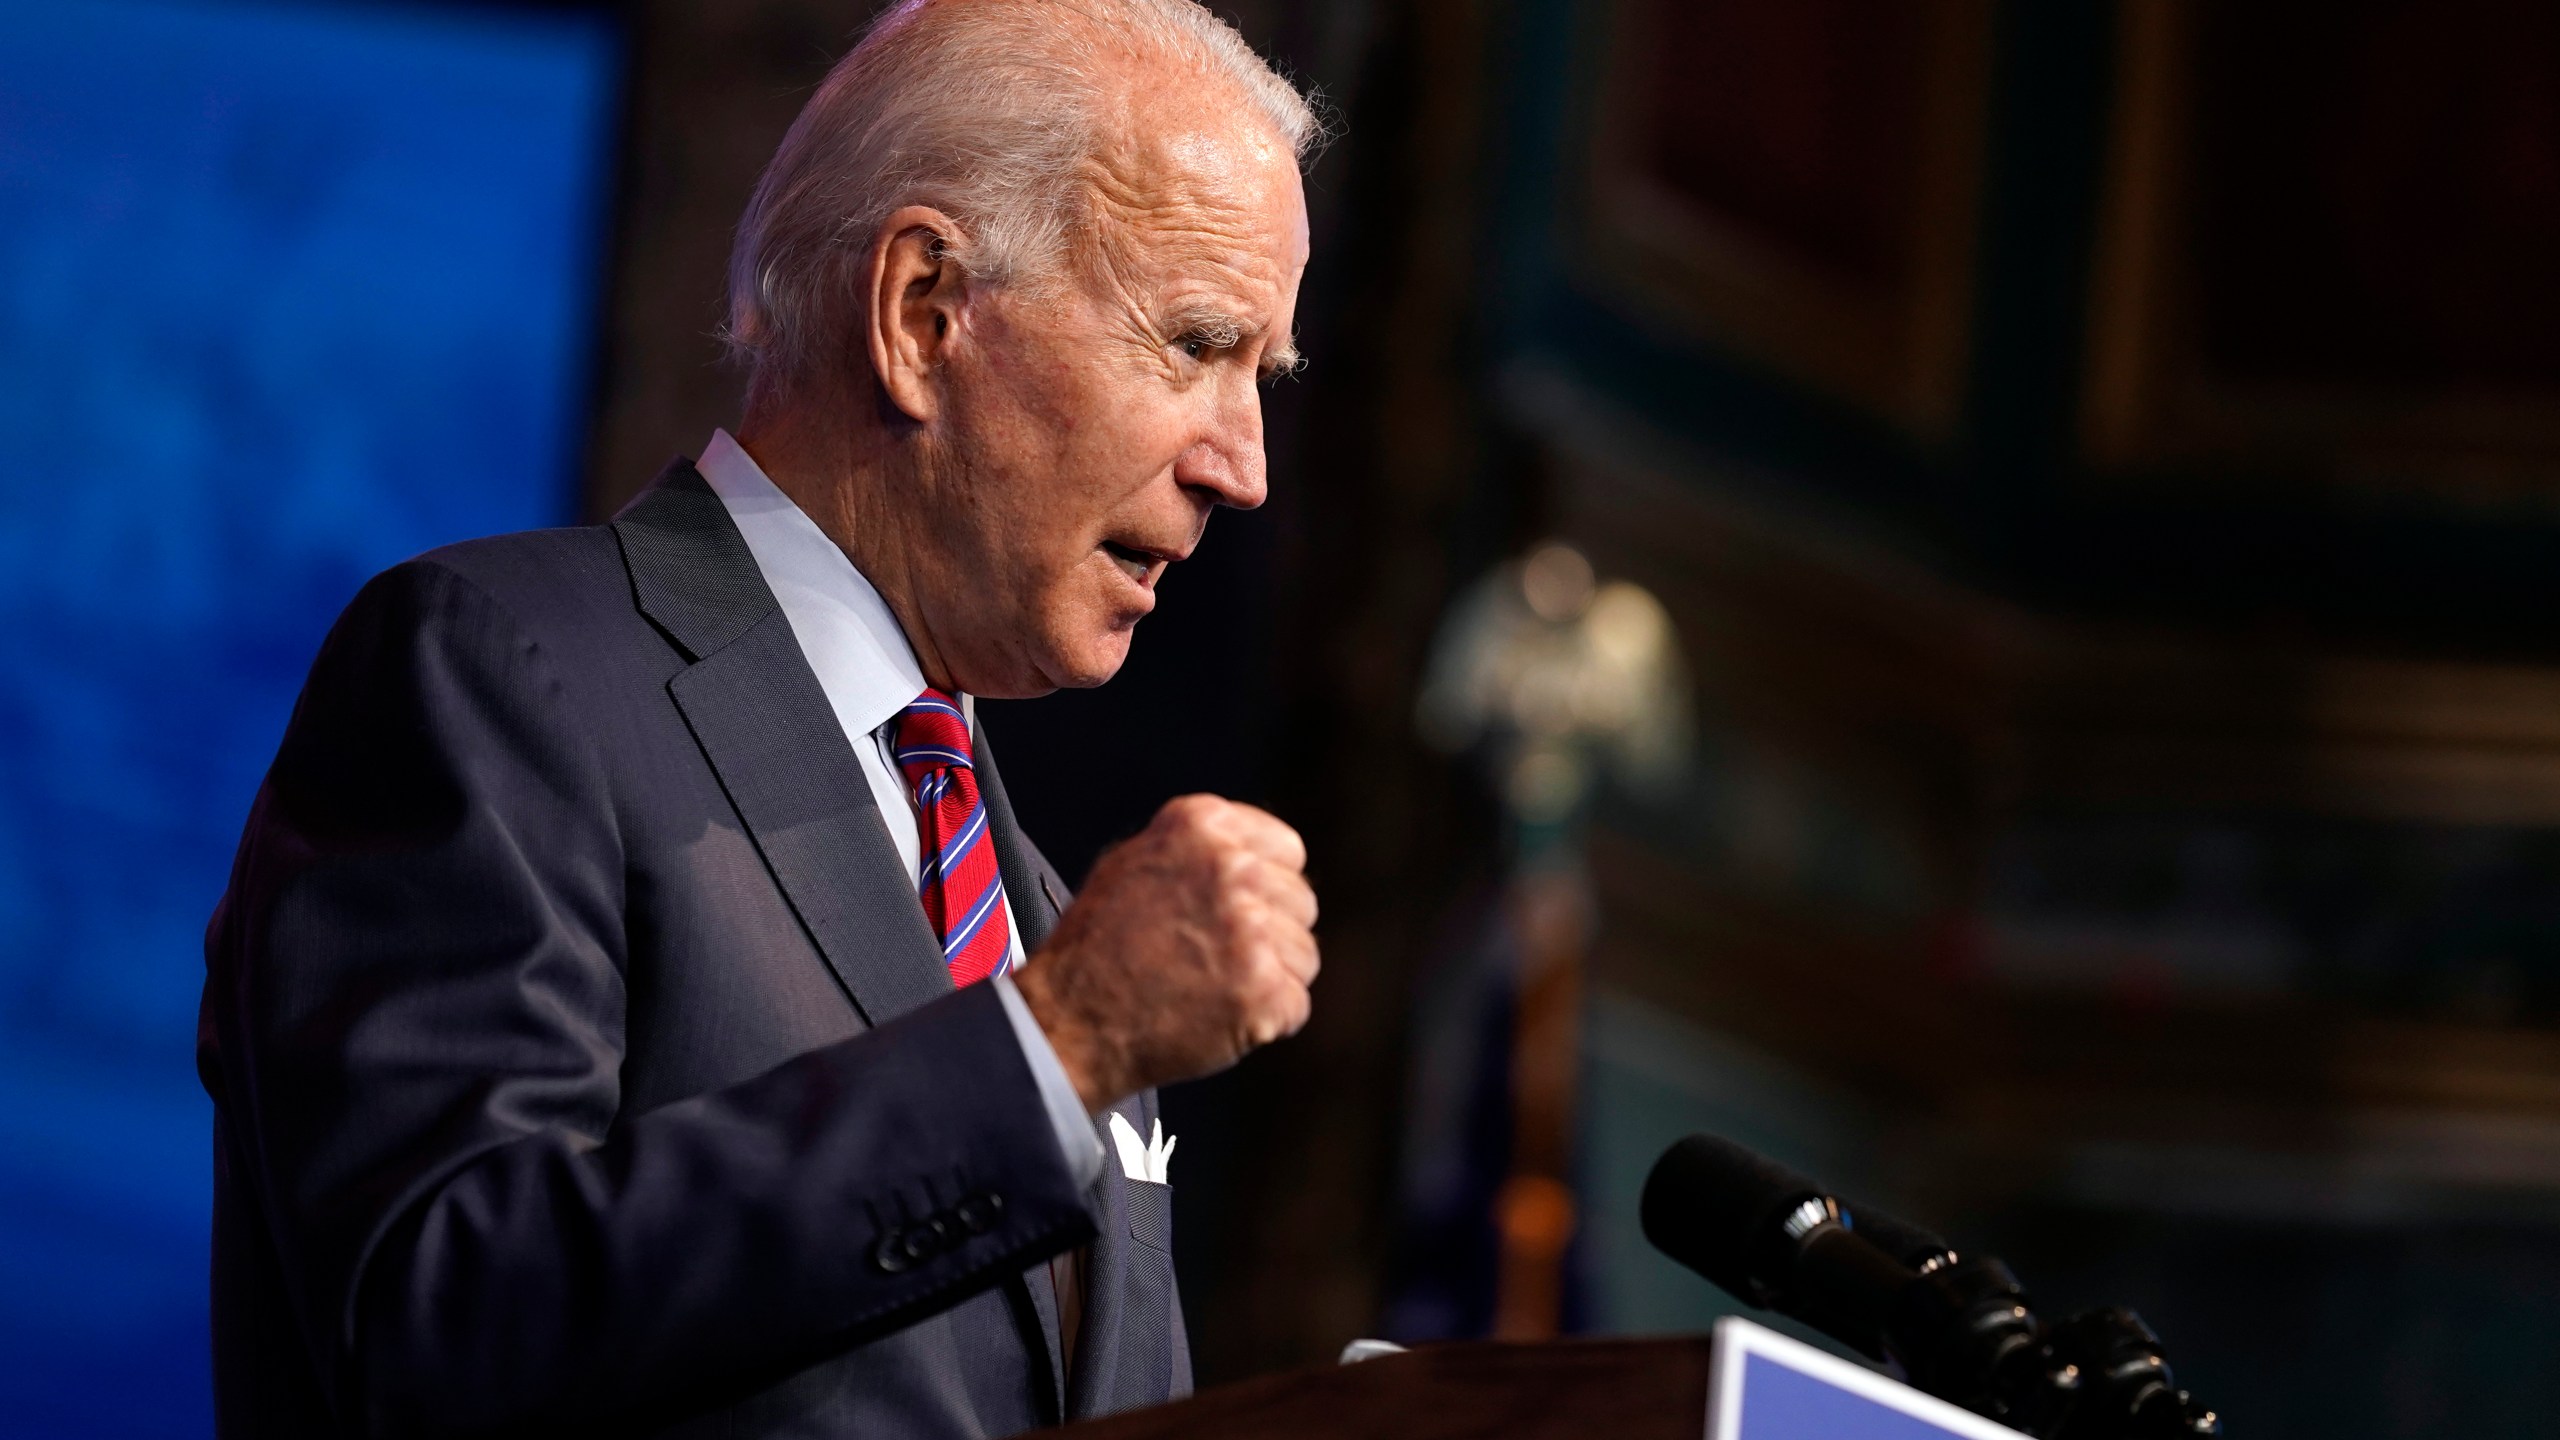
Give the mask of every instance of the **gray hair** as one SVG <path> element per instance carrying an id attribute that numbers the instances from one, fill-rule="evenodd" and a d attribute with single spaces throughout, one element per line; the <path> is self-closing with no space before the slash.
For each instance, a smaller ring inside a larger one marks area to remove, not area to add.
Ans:
<path id="1" fill-rule="evenodd" d="M 903 0 L 885 11 L 828 74 L 778 147 L 740 222 L 730 265 L 727 344 L 751 369 L 757 395 L 789 390 L 837 362 L 873 235 L 890 214 L 909 203 L 932 206 L 949 214 L 963 233 L 943 238 L 947 255 L 973 280 L 1040 283 L 1054 277 L 1090 209 L 1081 176 L 1109 135 L 1110 109 L 1126 95 L 1108 82 L 1113 62 L 1137 55 L 1237 92 L 1303 160 L 1323 129 L 1305 96 L 1263 61 L 1232 27 L 1192 0 Z"/>

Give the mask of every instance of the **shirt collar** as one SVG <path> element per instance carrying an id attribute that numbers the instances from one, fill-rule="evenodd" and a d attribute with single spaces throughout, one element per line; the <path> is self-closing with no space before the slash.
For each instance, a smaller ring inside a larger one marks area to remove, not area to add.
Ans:
<path id="1" fill-rule="evenodd" d="M 884 600 L 839 547 L 779 488 L 724 428 L 715 432 L 696 467 L 727 509 L 785 615 L 836 716 L 848 735 L 866 735 L 893 719 L 926 687 L 911 646 Z"/>

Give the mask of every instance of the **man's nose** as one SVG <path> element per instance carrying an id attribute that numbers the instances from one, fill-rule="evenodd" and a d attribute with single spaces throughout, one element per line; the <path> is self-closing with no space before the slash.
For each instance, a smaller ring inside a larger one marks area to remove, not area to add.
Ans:
<path id="1" fill-rule="evenodd" d="M 1240 509 L 1257 508 L 1268 496 L 1258 387 L 1222 408 L 1216 425 L 1176 463 L 1176 480 L 1187 488 L 1205 492 L 1216 503 Z"/>

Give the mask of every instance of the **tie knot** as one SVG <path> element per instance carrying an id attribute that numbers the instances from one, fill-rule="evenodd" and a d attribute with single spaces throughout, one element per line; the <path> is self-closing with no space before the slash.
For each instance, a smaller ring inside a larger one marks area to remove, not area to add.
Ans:
<path id="1" fill-rule="evenodd" d="M 899 764 L 911 777 L 951 767 L 971 768 L 972 762 L 967 722 L 954 695 L 929 687 L 899 713 L 895 751 Z"/>

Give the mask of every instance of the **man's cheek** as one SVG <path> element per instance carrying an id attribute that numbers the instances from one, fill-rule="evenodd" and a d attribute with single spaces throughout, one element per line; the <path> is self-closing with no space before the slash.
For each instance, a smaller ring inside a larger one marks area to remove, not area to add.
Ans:
<path id="1" fill-rule="evenodd" d="M 1108 596 L 1113 577 L 1103 573 L 1109 562 L 1096 551 L 1094 558 L 1102 563 L 1082 563 L 1061 566 L 1050 572 L 1038 602 L 1043 628 L 1056 639 L 1070 644 L 1095 632 L 1101 618 L 1111 607 Z"/>

